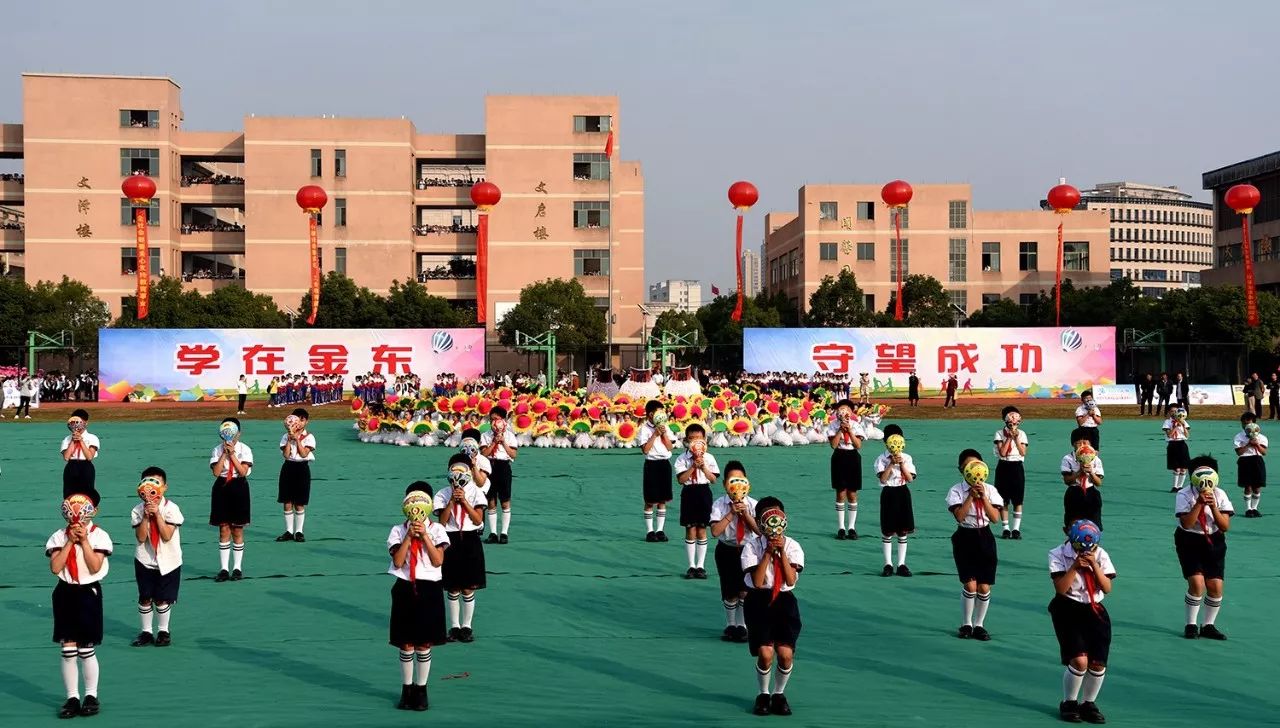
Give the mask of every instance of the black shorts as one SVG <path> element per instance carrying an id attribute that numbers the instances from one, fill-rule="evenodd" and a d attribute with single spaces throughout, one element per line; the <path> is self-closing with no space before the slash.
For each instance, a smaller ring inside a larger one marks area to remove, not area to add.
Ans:
<path id="1" fill-rule="evenodd" d="M 135 579 L 138 587 L 139 602 L 174 603 L 178 600 L 178 596 L 181 579 L 181 566 L 166 574 L 161 574 L 158 568 L 150 568 L 143 565 L 135 557 L 134 564 Z"/>
<path id="2" fill-rule="evenodd" d="M 83 460 L 69 460 L 64 463 L 63 480 L 63 500 L 75 494 L 82 494 L 90 497 L 96 506 L 100 501 L 100 496 L 96 490 L 96 469 L 93 461 Z"/>
<path id="3" fill-rule="evenodd" d="M 211 491 L 211 502 L 209 524 L 215 526 L 229 525 L 234 526 L 244 526 L 250 524 L 251 512 L 250 488 L 247 479 L 240 477 L 227 481 L 220 477 L 215 479 Z"/>
<path id="4" fill-rule="evenodd" d="M 1166 455 L 1166 468 L 1171 471 L 1176 470 L 1185 470 L 1190 468 L 1190 459 L 1188 443 L 1184 440 L 1175 440 L 1167 442 Z"/>
<path id="5" fill-rule="evenodd" d="M 989 528 L 967 528 L 959 527 L 951 537 L 953 556 L 961 584 L 973 580 L 980 584 L 995 585 L 998 560 L 996 542 Z"/>
<path id="6" fill-rule="evenodd" d="M 645 459 L 643 470 L 643 497 L 645 503 L 667 503 L 673 499 L 673 491 L 672 486 L 673 474 L 671 465 L 668 460 L 653 460 Z"/>
<path id="7" fill-rule="evenodd" d="M 1056 595 L 1048 607 L 1060 649 L 1061 664 L 1067 665 L 1078 656 L 1087 655 L 1089 663 L 1105 666 L 1108 660 L 1112 633 L 1110 617 L 1103 605 L 1099 604 L 1095 613 L 1093 605 L 1079 602 L 1062 595 Z"/>
<path id="8" fill-rule="evenodd" d="M 311 488 L 311 475 L 308 461 L 290 461 L 286 460 L 282 464 L 279 476 L 277 503 L 287 503 L 299 506 L 305 506 L 309 504 Z"/>
<path id="9" fill-rule="evenodd" d="M 511 460 L 490 459 L 492 471 L 488 480 L 489 484 L 488 501 L 500 503 L 512 501 L 512 473 Z"/>
<path id="10" fill-rule="evenodd" d="M 1069 525 L 1077 520 L 1085 519 L 1093 521 L 1099 528 L 1103 530 L 1102 515 L 1102 497 L 1098 488 L 1090 487 L 1083 489 L 1078 485 L 1067 486 L 1063 499 L 1064 515 L 1064 525 Z"/>
<path id="11" fill-rule="evenodd" d="M 909 487 L 905 486 L 882 487 L 880 501 L 880 526 L 882 535 L 887 536 L 898 534 L 909 534 L 915 532 L 915 526 L 911 493 Z"/>
<path id="12" fill-rule="evenodd" d="M 391 608 L 389 630 L 389 644 L 399 647 L 410 645 L 417 646 L 446 644 L 447 639 L 443 590 L 440 581 L 418 580 L 411 582 L 404 579 L 396 578 L 391 590 Z"/>
<path id="13" fill-rule="evenodd" d="M 54 619 L 53 642 L 58 643 L 71 642 L 79 646 L 87 646 L 101 644 L 103 637 L 103 611 L 102 590 L 100 582 L 84 585 L 72 584 L 59 580 L 52 594 L 52 602 Z"/>
<path id="14" fill-rule="evenodd" d="M 483 547 L 479 530 L 462 532 L 453 531 L 448 533 L 450 545 L 446 551 L 442 571 L 442 585 L 448 592 L 457 592 L 474 589 L 484 589 L 486 585 L 486 567 Z"/>
<path id="15" fill-rule="evenodd" d="M 731 546 L 717 539 L 714 554 L 714 558 L 722 599 L 727 600 L 737 599 L 747 588 L 744 582 L 744 573 L 740 562 L 742 546 Z"/>
<path id="16" fill-rule="evenodd" d="M 774 600 L 771 589 L 753 589 L 748 590 L 744 606 L 744 617 L 748 631 L 748 643 L 751 656 L 757 656 L 761 647 L 796 646 L 802 627 L 801 617 L 797 600 L 792 591 L 781 591 Z"/>
<path id="17" fill-rule="evenodd" d="M 1206 579 L 1223 579 L 1225 575 L 1225 558 L 1227 547 L 1224 534 L 1220 531 L 1208 536 L 1176 528 L 1174 535 L 1175 548 L 1184 578 L 1189 578 L 1197 574 Z"/>
<path id="18" fill-rule="evenodd" d="M 684 527 L 706 527 L 710 522 L 711 511 L 713 500 L 710 484 L 690 484 L 681 486 L 680 511 L 679 524 Z"/>
<path id="19" fill-rule="evenodd" d="M 856 450 L 834 449 L 831 454 L 830 463 L 831 486 L 834 491 L 852 491 L 856 492 L 862 490 L 862 465 L 860 453 Z"/>
<path id="20" fill-rule="evenodd" d="M 1266 468 L 1264 458 L 1259 456 L 1238 457 L 1237 463 L 1238 471 L 1238 483 L 1239 487 L 1261 488 L 1266 486 Z"/>
<path id="21" fill-rule="evenodd" d="M 997 460 L 994 478 L 994 485 L 1004 501 L 1006 509 L 1023 505 L 1025 493 L 1025 470 L 1023 461 L 1013 461 Z"/>

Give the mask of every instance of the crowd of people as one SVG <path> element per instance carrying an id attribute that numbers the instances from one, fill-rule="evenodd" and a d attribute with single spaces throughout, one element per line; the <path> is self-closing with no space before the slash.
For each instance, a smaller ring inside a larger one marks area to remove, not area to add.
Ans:
<path id="1" fill-rule="evenodd" d="M 244 270 L 239 268 L 235 268 L 227 271 L 215 271 L 207 269 L 201 269 L 190 272 L 183 273 L 182 277 L 183 281 L 188 282 L 196 280 L 236 280 L 244 278 Z"/>
<path id="2" fill-rule="evenodd" d="M 425 282 L 429 280 L 456 279 L 465 279 L 476 278 L 476 261 L 463 258 L 455 258 L 447 264 L 424 268 L 419 271 L 418 282 Z"/>
<path id="3" fill-rule="evenodd" d="M 245 232 L 245 225 L 219 221 L 219 222 L 200 224 L 184 223 L 180 226 L 181 234 L 188 234 L 204 232 Z"/>
<path id="4" fill-rule="evenodd" d="M 6 219 L 4 220 L 0 220 L 0 229 L 7 230 L 23 230 L 24 226 L 22 222 L 15 220 Z"/>
<path id="5" fill-rule="evenodd" d="M 850 390 L 850 375 L 816 371 L 810 374 L 798 372 L 781 372 L 743 373 L 739 375 L 736 382 L 730 382 L 728 378 L 717 373 L 707 372 L 705 376 L 709 379 L 714 374 L 718 380 L 725 380 L 723 386 L 731 383 L 737 385 L 748 385 L 764 390 L 776 390 L 788 396 L 802 396 L 817 388 L 822 388 L 847 397 Z"/>
<path id="6" fill-rule="evenodd" d="M 222 174 L 214 174 L 212 175 L 183 175 L 181 179 L 182 186 L 203 185 L 244 185 L 246 180 L 242 177 Z"/>
<path id="7" fill-rule="evenodd" d="M 317 406 L 344 401 L 345 379 L 340 375 L 309 375 L 301 373 L 273 377 L 267 385 L 268 407 L 286 407 L 304 403 Z M 245 398 L 247 394 L 247 379 L 242 375 L 238 384 L 238 394 L 241 398 L 237 413 L 245 414 Z"/>
<path id="8" fill-rule="evenodd" d="M 25 184 L 25 175 L 20 173 L 0 173 L 0 182 L 15 182 L 21 184 Z"/>
<path id="9" fill-rule="evenodd" d="M 478 232 L 478 226 L 474 225 L 456 224 L 440 225 L 442 224 L 426 224 L 412 226 L 412 230 L 414 234 L 419 235 L 469 233 L 474 233 Z"/>
<path id="10" fill-rule="evenodd" d="M 473 179 L 471 178 L 450 178 L 428 177 L 421 177 L 417 183 L 417 189 L 421 190 L 433 187 L 471 187 L 484 181 L 483 177 Z"/>

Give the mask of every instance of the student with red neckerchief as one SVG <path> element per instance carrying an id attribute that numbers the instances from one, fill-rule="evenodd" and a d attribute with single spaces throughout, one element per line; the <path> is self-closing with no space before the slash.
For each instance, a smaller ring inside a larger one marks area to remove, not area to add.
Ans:
<path id="1" fill-rule="evenodd" d="M 96 469 L 93 462 L 100 451 L 100 442 L 98 437 L 87 430 L 89 414 L 85 409 L 78 408 L 72 412 L 66 424 L 70 434 L 63 439 L 60 450 L 65 462 L 63 474 L 63 499 L 77 493 L 89 495 L 96 505 L 101 501 L 96 486 Z"/>
<path id="2" fill-rule="evenodd" d="M 137 491 L 141 500 L 131 511 L 131 521 L 137 543 L 134 556 L 134 570 L 138 591 L 138 610 L 142 629 L 131 646 L 138 647 L 150 645 L 165 647 L 171 644 L 170 623 L 173 605 L 177 602 L 181 579 L 182 554 L 179 530 L 185 519 L 178 505 L 166 497 L 168 476 L 163 469 L 153 466 L 142 471 Z M 153 621 L 158 621 L 157 630 L 153 636 Z"/>
<path id="3" fill-rule="evenodd" d="M 1091 520 L 1078 520 L 1063 528 L 1067 541 L 1048 552 L 1049 572 L 1054 585 L 1055 595 L 1048 608 L 1059 645 L 1061 662 L 1065 667 L 1063 678 L 1063 700 L 1059 705 L 1060 717 L 1067 722 L 1086 722 L 1098 724 L 1107 722 L 1095 703 L 1105 677 L 1112 635 L 1111 620 L 1102 601 L 1111 591 L 1116 572 L 1108 553 L 1100 546 L 1102 531 Z"/>
<path id="4" fill-rule="evenodd" d="M 759 527 L 754 517 L 757 500 L 749 497 L 749 483 L 744 465 L 736 460 L 727 463 L 723 472 L 726 493 L 712 504 L 710 532 L 717 540 L 714 556 L 726 619 L 726 624 L 721 640 L 746 643 L 748 635 L 743 608 L 747 590 L 742 578 L 741 557 L 743 545 L 748 537 L 759 534 Z"/>
<path id="5" fill-rule="evenodd" d="M 744 608 L 750 654 L 755 657 L 758 692 L 753 708 L 755 715 L 791 715 L 792 711 L 784 693 L 793 669 L 794 652 L 802 627 L 800 612 L 794 589 L 806 558 L 798 542 L 785 535 L 786 519 L 783 502 L 769 495 L 757 503 L 754 516 L 763 534 L 748 536 L 744 542 L 740 563 L 747 592 Z M 773 673 L 772 695 L 770 691 L 771 669 Z"/>
<path id="6" fill-rule="evenodd" d="M 443 526 L 431 520 L 433 489 L 425 481 L 417 481 L 408 486 L 403 504 L 406 520 L 392 528 L 386 541 L 391 560 L 387 573 L 397 577 L 391 591 L 390 644 L 398 648 L 402 677 L 402 692 L 397 709 L 423 711 L 428 709 L 427 683 L 431 666 L 432 646 L 445 644 L 447 640 L 442 587 L 442 567 L 450 540 Z"/>
<path id="7" fill-rule="evenodd" d="M 860 449 L 866 437 L 865 431 L 854 415 L 854 404 L 847 398 L 837 403 L 834 417 L 828 426 L 825 433 L 832 450 L 830 461 L 831 486 L 835 493 L 835 508 L 837 515 L 838 529 L 835 536 L 837 540 L 857 540 L 856 522 L 858 514 L 858 498 L 862 485 L 862 478 Z"/>
<path id="8" fill-rule="evenodd" d="M 58 715 L 59 719 L 98 715 L 100 708 L 98 697 L 99 666 L 95 649 L 103 640 L 103 614 L 101 581 L 107 576 L 113 543 L 109 535 L 92 522 L 97 509 L 86 494 L 73 494 L 63 501 L 63 515 L 68 525 L 55 531 L 47 541 L 45 551 L 50 560 L 50 570 L 59 579 L 52 596 L 54 622 L 53 640 L 61 646 L 61 671 L 67 698 Z M 80 701 L 79 680 L 84 675 L 84 701 Z"/>

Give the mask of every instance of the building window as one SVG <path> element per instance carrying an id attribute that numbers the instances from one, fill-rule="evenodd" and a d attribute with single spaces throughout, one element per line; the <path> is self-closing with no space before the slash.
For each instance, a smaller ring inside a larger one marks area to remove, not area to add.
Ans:
<path id="1" fill-rule="evenodd" d="M 864 294 L 864 306 L 866 310 L 871 311 L 876 311 L 875 302 L 875 294 Z"/>
<path id="2" fill-rule="evenodd" d="M 801 258 L 798 250 L 792 250 L 789 255 L 790 269 L 790 277 L 798 277 L 800 274 L 800 268 Z"/>
<path id="3" fill-rule="evenodd" d="M 345 276 L 347 272 L 347 248 L 343 247 L 335 248 L 334 261 L 334 271 Z"/>
<path id="4" fill-rule="evenodd" d="M 896 240 L 889 241 L 890 257 L 890 281 L 895 283 L 898 279 L 898 258 L 897 260 L 898 246 Z M 902 274 L 905 279 L 909 274 L 909 239 L 903 238 L 901 242 L 902 258 Z"/>
<path id="5" fill-rule="evenodd" d="M 967 291 L 961 290 L 948 290 L 947 293 L 950 299 L 950 303 L 954 306 L 964 311 L 966 315 L 968 314 L 967 297 Z"/>
<path id="6" fill-rule="evenodd" d="M 347 202 L 345 198 L 335 198 L 334 217 L 334 227 L 345 227 L 347 224 Z"/>
<path id="7" fill-rule="evenodd" d="M 574 275 L 578 277 L 589 276 L 600 276 L 609 274 L 609 252 L 605 250 L 581 250 L 574 250 Z"/>
<path id="8" fill-rule="evenodd" d="M 579 133 L 589 133 L 606 132 L 610 131 L 611 125 L 611 116 L 587 115 L 578 115 L 574 117 L 574 132 Z"/>
<path id="9" fill-rule="evenodd" d="M 907 207 L 901 207 L 894 210 L 899 222 L 900 227 L 905 230 L 909 227 L 909 211 Z"/>
<path id="10" fill-rule="evenodd" d="M 136 247 L 121 247 L 121 275 L 131 275 L 137 273 L 137 252 Z M 156 246 L 149 248 L 150 273 L 157 276 L 161 274 L 160 251 Z"/>
<path id="11" fill-rule="evenodd" d="M 997 272 L 1001 270 L 1000 249 L 1002 245 L 998 242 L 982 242 L 982 270 L 985 272 Z"/>
<path id="12" fill-rule="evenodd" d="M 820 220 L 831 220 L 833 221 L 838 219 L 838 202 L 830 201 L 819 202 L 820 214 Z"/>
<path id="13" fill-rule="evenodd" d="M 322 174 L 322 150 L 318 149 L 310 149 L 310 177 L 320 177 Z"/>
<path id="14" fill-rule="evenodd" d="M 127 198 L 120 198 L 121 206 L 121 225 L 131 226 L 135 224 L 134 217 L 134 212 L 135 208 L 132 202 Z M 148 208 L 148 227 L 155 227 L 159 225 L 160 221 L 160 200 L 152 198 Z"/>
<path id="15" fill-rule="evenodd" d="M 1110 280 L 1119 280 L 1123 278 L 1123 271 L 1120 269 L 1110 269 Z"/>
<path id="16" fill-rule="evenodd" d="M 335 177 L 345 177 L 347 173 L 347 166 L 346 149 L 335 149 L 334 161 L 335 165 L 334 171 Z"/>
<path id="17" fill-rule="evenodd" d="M 604 228 L 609 226 L 609 202 L 579 201 L 574 203 L 573 213 L 574 225 L 575 229 L 589 229 Z"/>
<path id="18" fill-rule="evenodd" d="M 1035 305 L 1037 298 L 1037 294 L 1023 293 L 1019 295 L 1019 306 L 1024 309 L 1028 309 Z"/>
<path id="19" fill-rule="evenodd" d="M 819 259 L 823 261 L 834 261 L 838 259 L 838 243 L 832 242 L 823 242 L 819 244 L 820 254 Z"/>
<path id="20" fill-rule="evenodd" d="M 159 128 L 159 114 L 158 110 L 140 110 L 120 109 L 120 127 L 125 128 Z"/>
<path id="21" fill-rule="evenodd" d="M 859 261 L 875 261 L 875 242 L 860 242 L 856 244 L 856 259 Z"/>
<path id="22" fill-rule="evenodd" d="M 610 179 L 610 167 L 608 157 L 602 153 L 573 153 L 573 173 L 574 179 L 579 181 L 606 180 Z"/>
<path id="23" fill-rule="evenodd" d="M 967 280 L 967 241 L 962 238 L 950 238 L 949 243 L 949 282 L 962 282 Z"/>
<path id="24" fill-rule="evenodd" d="M 1089 271 L 1089 243 L 1086 241 L 1069 242 L 1064 242 L 1064 255 L 1063 266 L 1064 270 Z"/>
<path id="25" fill-rule="evenodd" d="M 1019 243 L 1019 271 L 1038 271 L 1038 243 L 1033 241 L 1029 242 L 1024 241 Z"/>
<path id="26" fill-rule="evenodd" d="M 136 148 L 120 148 L 121 176 L 128 176 L 136 174 L 143 174 L 154 177 L 159 176 L 159 164 L 160 154 L 158 149 Z"/>
<path id="27" fill-rule="evenodd" d="M 985 307 L 999 303 L 1002 297 L 999 293 L 983 293 L 981 296 L 981 302 L 983 307 Z"/>
<path id="28" fill-rule="evenodd" d="M 949 202 L 949 228 L 954 229 L 963 229 L 967 228 L 967 201 L 963 200 L 953 200 Z"/>
<path id="29" fill-rule="evenodd" d="M 857 220 L 875 220 L 875 203 L 871 201 L 859 201 L 857 204 Z"/>

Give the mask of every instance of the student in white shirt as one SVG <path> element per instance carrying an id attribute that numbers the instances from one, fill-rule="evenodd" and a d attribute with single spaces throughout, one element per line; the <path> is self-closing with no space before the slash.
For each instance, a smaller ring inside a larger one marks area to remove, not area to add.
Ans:
<path id="1" fill-rule="evenodd" d="M 396 577 L 391 593 L 390 644 L 398 648 L 402 677 L 402 690 L 397 709 L 423 711 L 429 708 L 427 687 L 432 657 L 432 646 L 447 643 L 441 582 L 443 577 L 442 567 L 451 540 L 442 524 L 431 521 L 430 515 L 434 509 L 432 487 L 425 482 L 418 481 L 408 486 L 402 505 L 405 521 L 392 527 L 386 543 L 391 559 L 387 573 Z"/>
<path id="2" fill-rule="evenodd" d="M 1175 516 L 1178 522 L 1174 542 L 1183 575 L 1187 581 L 1185 638 L 1192 639 L 1199 637 L 1223 641 L 1227 637 L 1214 625 L 1222 605 L 1227 545 L 1225 539 L 1234 510 L 1225 492 L 1219 486 L 1218 462 L 1212 456 L 1201 455 L 1191 460 L 1191 484 L 1179 491 L 1176 499 Z M 1205 608 L 1202 628 L 1197 623 L 1202 602 Z"/>
<path id="3" fill-rule="evenodd" d="M 472 479 L 470 461 L 463 453 L 455 453 L 449 460 L 449 488 L 443 489 L 434 496 L 434 507 L 438 518 L 448 534 L 451 548 L 443 566 L 442 579 L 447 595 L 447 604 L 451 628 L 448 634 L 448 640 L 468 643 L 474 640 L 472 623 L 475 606 L 475 591 L 486 588 L 485 560 L 482 540 L 479 535 L 483 526 L 486 498 Z"/>
<path id="4" fill-rule="evenodd" d="M 1022 417 L 1016 406 L 1006 406 L 1002 411 L 1003 427 L 994 434 L 994 453 L 998 459 L 996 464 L 994 485 L 1003 500 L 1000 510 L 1002 528 L 1001 539 L 1022 539 L 1021 527 L 1025 494 L 1025 474 L 1024 463 L 1028 446 L 1028 437 L 1021 427 Z M 1012 527 L 1010 527 L 1010 510 L 1013 511 Z"/>
<path id="5" fill-rule="evenodd" d="M 950 488 L 945 499 L 948 508 L 957 522 L 957 528 L 951 538 L 953 556 L 962 588 L 962 623 L 958 632 L 958 638 L 988 641 L 992 638 L 984 625 L 991 598 L 991 588 L 995 581 L 998 562 L 996 543 L 989 526 L 998 517 L 1004 502 L 998 490 L 987 483 L 989 471 L 977 450 L 967 449 L 960 453 L 957 465 L 964 478 Z"/>
<path id="6" fill-rule="evenodd" d="M 1176 493 L 1185 485 L 1190 461 L 1188 442 L 1190 426 L 1187 420 L 1187 412 L 1180 407 L 1176 407 L 1172 412 L 1170 417 L 1165 419 L 1162 426 L 1166 439 L 1166 468 L 1173 472 L 1173 483 L 1170 492 Z"/>
<path id="7" fill-rule="evenodd" d="M 55 531 L 46 542 L 45 551 L 50 560 L 50 571 L 59 578 L 52 596 L 54 622 L 53 639 L 61 648 L 61 671 L 67 698 L 59 713 L 59 718 L 98 715 L 100 708 L 98 697 L 99 668 L 95 647 L 103 640 L 103 615 L 101 582 L 109 573 L 108 559 L 114 548 L 109 534 L 92 523 L 97 507 L 86 494 L 73 494 L 63 501 L 62 513 L 69 526 Z M 80 701 L 79 680 L 81 672 L 84 678 L 84 702 Z"/>
<path id="8" fill-rule="evenodd" d="M 1073 450 L 1062 458 L 1060 470 L 1066 488 L 1063 501 L 1064 515 L 1064 525 L 1079 520 L 1089 520 L 1102 529 L 1102 496 L 1100 491 L 1105 473 L 1101 458 L 1090 443 L 1089 428 L 1077 428 L 1070 434 Z"/>
<path id="9" fill-rule="evenodd" d="M 1233 444 L 1237 456 L 1238 484 L 1243 490 L 1246 508 L 1245 518 L 1256 518 L 1262 515 L 1258 509 L 1260 503 L 1261 491 L 1266 485 L 1266 468 L 1264 459 L 1268 451 L 1269 442 L 1267 437 L 1261 433 L 1256 416 L 1253 412 L 1245 412 L 1240 419 L 1243 430 L 1234 437 Z"/>
<path id="10" fill-rule="evenodd" d="M 804 567 L 804 552 L 795 540 L 785 535 L 787 523 L 783 502 L 772 496 L 761 499 L 756 505 L 755 520 L 763 533 L 746 537 L 739 561 L 747 591 L 744 608 L 750 655 L 755 656 L 758 694 L 752 711 L 757 715 L 791 715 L 792 711 L 784 693 L 793 669 L 794 651 L 802 629 L 801 615 L 794 591 L 800 573 Z M 771 669 L 773 673 L 773 691 L 770 695 Z M 773 669 L 775 654 L 777 666 Z"/>
<path id="11" fill-rule="evenodd" d="M 689 564 L 685 579 L 708 579 L 704 566 L 708 543 L 707 528 L 711 521 L 713 501 L 711 486 L 721 472 L 714 456 L 706 452 L 706 431 L 700 424 L 692 423 L 685 430 L 686 450 L 675 461 L 676 480 L 681 484 L 680 523 L 685 529 L 685 545 Z"/>
<path id="12" fill-rule="evenodd" d="M 511 518 L 512 483 L 512 463 L 518 455 L 518 439 L 508 426 L 506 409 L 496 405 L 490 412 L 490 431 L 483 434 L 480 440 L 481 453 L 490 461 L 492 472 L 483 485 L 486 492 L 488 511 L 489 543 L 507 544 L 509 540 L 508 531 Z M 497 522 L 497 511 L 500 504 L 502 512 L 501 529 L 499 533 Z"/>
<path id="13" fill-rule="evenodd" d="M 279 476 L 277 502 L 283 505 L 286 530 L 274 540 L 278 542 L 294 541 L 305 542 L 304 527 L 306 508 L 309 504 L 311 489 L 311 478 L 310 463 L 315 460 L 316 438 L 306 430 L 309 422 L 309 412 L 303 408 L 296 408 L 284 419 L 285 431 L 279 446 L 283 459 Z"/>
<path id="14" fill-rule="evenodd" d="M 491 487 L 491 476 L 493 469 L 492 463 L 482 452 L 481 442 L 483 438 L 479 430 L 473 427 L 469 427 L 461 431 L 461 440 L 459 444 L 459 452 L 467 456 L 471 464 L 471 470 L 474 484 L 485 494 L 487 500 Z M 494 542 L 498 542 L 495 538 Z"/>
<path id="15" fill-rule="evenodd" d="M 832 450 L 830 461 L 831 486 L 835 493 L 835 509 L 837 514 L 838 528 L 835 538 L 839 540 L 857 540 L 856 522 L 858 513 L 858 496 L 862 486 L 862 478 L 860 449 L 867 435 L 860 424 L 854 417 L 854 404 L 846 398 L 840 401 L 835 408 L 835 416 L 826 429 L 826 436 Z"/>
<path id="16" fill-rule="evenodd" d="M 663 406 L 658 400 L 650 400 L 645 407 L 646 418 L 638 432 L 637 441 L 645 458 L 644 462 L 642 486 L 644 502 L 644 520 L 647 532 L 645 542 L 668 542 L 664 529 L 668 502 L 672 501 L 672 468 L 670 462 L 672 444 L 669 430 L 666 426 Z M 655 526 L 655 508 L 656 512 L 656 531 Z"/>
<path id="17" fill-rule="evenodd" d="M 219 444 L 213 449 L 209 463 L 215 478 L 212 488 L 209 524 L 219 529 L 219 547 L 220 569 L 214 581 L 219 583 L 243 578 L 242 565 L 244 550 L 244 527 L 249 524 L 251 517 L 251 497 L 248 479 L 252 469 L 253 457 L 251 449 L 240 441 L 241 430 L 239 419 L 229 417 L 224 419 L 219 425 Z M 234 560 L 228 573 L 228 561 L 233 555 Z"/>
<path id="18" fill-rule="evenodd" d="M 67 427 L 70 434 L 63 439 L 60 450 L 65 462 L 63 473 L 63 499 L 79 492 L 90 496 L 96 507 L 100 502 L 100 497 L 96 488 L 96 471 L 94 462 L 100 450 L 100 442 L 98 437 L 87 430 L 89 414 L 85 409 L 78 408 L 72 412 L 67 422 Z"/>
<path id="19" fill-rule="evenodd" d="M 245 409 L 248 391 L 248 387 L 246 375 L 241 374 L 237 382 L 237 394 L 238 402 L 236 415 L 242 415 L 246 414 Z"/>
<path id="20" fill-rule="evenodd" d="M 726 619 L 722 641 L 747 642 L 748 633 L 743 612 L 743 604 L 747 592 L 742 578 L 741 555 L 746 538 L 761 533 L 754 517 L 757 501 L 749 496 L 750 486 L 743 463 L 736 460 L 729 462 L 723 470 L 726 494 L 713 503 L 711 513 L 711 534 L 717 538 L 715 560 Z"/>
<path id="21" fill-rule="evenodd" d="M 1090 445 L 1096 450 L 1100 450 L 1100 432 L 1099 428 L 1103 421 L 1103 417 L 1096 403 L 1092 389 L 1085 389 L 1080 396 L 1081 403 L 1075 411 L 1075 417 L 1078 428 L 1085 428 L 1088 432 Z"/>
<path id="22" fill-rule="evenodd" d="M 138 647 L 154 644 L 160 647 L 171 645 L 170 623 L 173 604 L 177 602 L 181 580 L 182 553 L 179 533 L 184 517 L 177 504 L 165 497 L 167 489 L 167 475 L 163 469 L 153 466 L 142 471 L 137 491 L 141 500 L 131 511 L 131 521 L 137 543 L 135 551 L 134 569 L 138 592 L 138 609 L 142 629 L 131 646 Z M 158 632 L 153 636 L 153 617 L 158 619 Z"/>
<path id="23" fill-rule="evenodd" d="M 908 486 L 915 478 L 917 473 L 912 457 L 903 451 L 905 444 L 902 428 L 895 423 L 884 427 L 886 451 L 877 458 L 874 465 L 881 486 L 880 515 L 883 554 L 885 562 L 882 574 L 885 578 L 895 573 L 892 560 L 892 540 L 897 536 L 898 556 L 897 576 L 911 577 L 912 573 L 906 563 L 908 538 L 915 530 L 911 493 Z"/>
<path id="24" fill-rule="evenodd" d="M 1048 608 L 1060 649 L 1061 662 L 1066 668 L 1063 677 L 1064 696 L 1059 708 L 1061 718 L 1067 722 L 1105 723 L 1104 718 L 1095 703 L 1105 677 L 1112 634 L 1111 621 L 1102 601 L 1111 590 L 1116 571 L 1108 554 L 1100 545 L 1102 533 L 1096 524 L 1088 520 L 1077 520 L 1065 529 L 1067 541 L 1048 553 L 1049 571 L 1056 593 Z"/>

